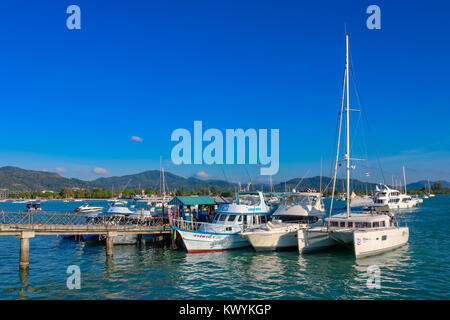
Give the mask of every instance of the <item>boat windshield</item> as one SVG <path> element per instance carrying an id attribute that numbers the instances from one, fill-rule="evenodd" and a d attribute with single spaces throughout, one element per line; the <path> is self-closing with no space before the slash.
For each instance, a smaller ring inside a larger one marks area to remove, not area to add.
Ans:
<path id="1" fill-rule="evenodd" d="M 242 205 L 254 206 L 258 206 L 261 204 L 260 200 L 259 195 L 254 195 L 247 194 L 243 195 L 239 195 L 237 204 Z"/>
<path id="2" fill-rule="evenodd" d="M 314 206 L 318 200 L 317 197 L 305 196 L 288 196 L 284 201 L 284 205 L 288 206 L 303 205 L 312 205 Z"/>

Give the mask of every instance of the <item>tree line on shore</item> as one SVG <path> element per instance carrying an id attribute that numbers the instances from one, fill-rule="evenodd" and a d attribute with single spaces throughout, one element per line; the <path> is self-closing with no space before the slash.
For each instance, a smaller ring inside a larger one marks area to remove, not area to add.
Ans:
<path id="1" fill-rule="evenodd" d="M 116 191 L 106 188 L 82 189 L 64 188 L 58 192 L 46 191 L 40 192 L 38 191 L 10 193 L 9 197 L 16 199 L 20 198 L 23 199 L 108 199 L 118 197 L 126 199 L 131 199 L 137 195 L 141 195 L 143 193 L 147 195 L 154 195 L 160 193 L 152 188 L 134 189 L 128 189 L 120 191 Z M 187 191 L 182 187 L 175 190 L 168 190 L 166 194 L 175 196 L 196 195 L 220 195 L 226 197 L 230 197 L 234 195 L 234 191 L 230 190 L 219 190 L 217 187 L 213 186 L 209 188 L 203 188 L 193 191 Z"/>
<path id="2" fill-rule="evenodd" d="M 118 190 L 114 191 L 110 189 L 104 188 L 84 189 L 64 188 L 58 192 L 47 191 L 41 192 L 36 191 L 30 192 L 11 193 L 9 198 L 36 199 L 108 199 L 122 196 L 121 197 L 126 199 L 130 199 L 137 195 L 143 194 L 150 195 L 158 194 L 158 191 L 152 188 L 137 189 L 128 189 L 120 191 Z M 166 194 L 176 196 L 201 195 L 219 195 L 225 197 L 233 197 L 235 190 L 221 190 L 215 186 L 211 186 L 210 188 L 202 188 L 198 190 L 190 191 L 185 190 L 183 187 L 173 190 L 168 190 Z M 430 191 L 435 194 L 450 194 L 450 188 L 444 188 L 441 182 L 435 182 Z M 425 194 L 429 192 L 428 188 L 425 187 L 420 189 L 408 189 L 408 193 L 413 195 L 418 194 Z M 324 196 L 331 196 L 331 190 L 327 189 L 323 191 Z M 355 190 L 356 195 L 363 195 L 367 192 L 360 190 Z M 343 190 L 338 190 L 337 193 L 343 193 Z"/>

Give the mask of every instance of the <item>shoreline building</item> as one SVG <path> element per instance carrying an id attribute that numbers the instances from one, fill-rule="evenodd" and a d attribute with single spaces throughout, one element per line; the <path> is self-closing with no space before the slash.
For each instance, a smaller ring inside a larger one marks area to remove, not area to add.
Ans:
<path id="1" fill-rule="evenodd" d="M 0 189 L 0 200 L 4 200 L 9 198 L 10 197 L 10 193 L 8 189 Z"/>

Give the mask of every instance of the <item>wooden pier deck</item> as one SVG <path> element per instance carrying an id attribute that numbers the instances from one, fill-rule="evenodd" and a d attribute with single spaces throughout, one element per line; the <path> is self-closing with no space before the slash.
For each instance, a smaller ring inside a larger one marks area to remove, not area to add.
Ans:
<path id="1" fill-rule="evenodd" d="M 99 214 L 98 216 L 90 214 L 79 214 L 68 212 L 36 211 L 15 210 L 0 210 L 0 236 L 5 235 L 20 237 L 20 250 L 19 269 L 27 269 L 29 266 L 29 239 L 39 235 L 80 235 L 95 234 L 104 235 L 106 239 L 106 252 L 107 256 L 112 256 L 114 247 L 113 242 L 115 237 L 122 234 L 136 234 L 138 235 L 149 234 L 160 236 L 170 234 L 170 225 L 161 218 L 156 218 L 140 216 L 129 217 L 122 215 Z"/>

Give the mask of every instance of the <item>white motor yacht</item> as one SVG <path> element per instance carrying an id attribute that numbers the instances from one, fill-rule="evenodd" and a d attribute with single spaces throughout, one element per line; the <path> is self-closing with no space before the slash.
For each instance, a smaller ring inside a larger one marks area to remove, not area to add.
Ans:
<path id="1" fill-rule="evenodd" d="M 419 201 L 415 198 L 409 195 L 400 193 L 398 190 L 389 188 L 387 185 L 382 185 L 381 189 L 376 186 L 375 198 L 374 202 L 375 206 L 382 206 L 387 205 L 391 209 L 403 209 L 414 208 L 418 205 Z"/>
<path id="2" fill-rule="evenodd" d="M 112 205 L 114 206 L 110 206 L 106 212 L 106 214 L 113 215 L 124 215 L 126 216 L 134 213 L 136 213 L 128 208 L 129 207 L 117 205 Z"/>
<path id="3" fill-rule="evenodd" d="M 249 240 L 251 244 L 256 251 L 266 251 L 286 249 L 290 248 L 297 247 L 297 231 L 302 228 L 322 225 L 325 210 L 321 194 L 316 192 L 301 192 L 297 193 L 286 193 L 278 209 L 273 213 L 271 221 L 259 226 L 252 227 L 245 230 L 241 235 Z"/>
<path id="4" fill-rule="evenodd" d="M 234 202 L 230 204 L 220 204 L 218 208 L 214 219 L 212 223 L 200 222 L 194 222 L 177 219 L 171 219 L 171 228 L 180 234 L 188 253 L 195 253 L 213 251 L 220 251 L 246 247 L 251 245 L 247 239 L 240 236 L 241 232 L 248 227 L 267 222 L 270 214 L 270 208 L 266 203 L 262 192 L 240 192 L 236 194 L 236 198 Z"/>
<path id="5" fill-rule="evenodd" d="M 92 206 L 85 202 L 79 207 L 74 210 L 75 212 L 80 213 L 96 213 L 100 212 L 104 210 L 104 208 L 100 206 Z"/>

